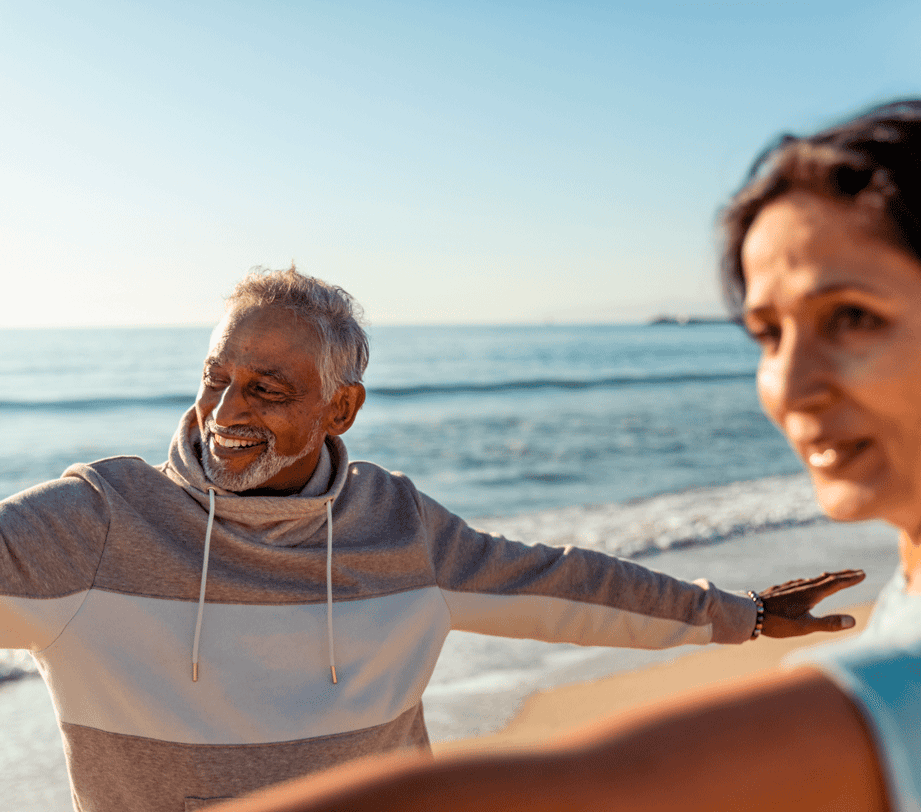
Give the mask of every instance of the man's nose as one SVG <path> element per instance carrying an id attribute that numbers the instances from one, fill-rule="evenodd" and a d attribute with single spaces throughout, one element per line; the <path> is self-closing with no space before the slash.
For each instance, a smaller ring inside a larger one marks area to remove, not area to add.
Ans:
<path id="1" fill-rule="evenodd" d="M 241 386 L 232 381 L 228 386 L 223 389 L 217 404 L 212 414 L 214 420 L 218 425 L 226 427 L 242 424 L 248 422 L 249 415 L 249 406 Z"/>

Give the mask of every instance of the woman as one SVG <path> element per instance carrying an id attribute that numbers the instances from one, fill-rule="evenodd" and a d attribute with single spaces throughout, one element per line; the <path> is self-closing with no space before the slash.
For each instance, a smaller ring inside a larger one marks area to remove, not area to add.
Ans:
<path id="1" fill-rule="evenodd" d="M 862 636 L 810 655 L 810 663 L 739 684 L 732 692 L 702 693 L 600 730 L 582 732 L 552 750 L 394 767 L 394 763 L 354 767 L 309 786 L 309 801 L 298 784 L 272 791 L 259 802 L 231 807 L 250 810 L 401 809 L 583 809 L 706 810 L 722 809 L 849 810 L 921 810 L 921 101 L 904 101 L 882 106 L 809 138 L 786 137 L 757 160 L 745 185 L 726 209 L 723 276 L 730 304 L 762 349 L 757 384 L 763 407 L 807 465 L 822 509 L 837 520 L 883 519 L 898 528 L 901 565 Z"/>

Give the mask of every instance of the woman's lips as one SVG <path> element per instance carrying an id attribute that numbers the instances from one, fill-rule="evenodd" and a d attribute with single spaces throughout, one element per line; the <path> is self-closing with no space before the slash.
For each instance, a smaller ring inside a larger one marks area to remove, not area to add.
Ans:
<path id="1" fill-rule="evenodd" d="M 810 467 L 826 472 L 832 472 L 843 468 L 860 455 L 871 445 L 871 440 L 864 438 L 859 440 L 840 442 L 821 442 L 812 444 L 814 449 L 806 458 Z"/>
<path id="2" fill-rule="evenodd" d="M 829 448 L 822 452 L 815 452 L 810 455 L 808 459 L 809 464 L 814 467 L 825 468 L 834 464 L 837 460 L 837 451 L 833 448 Z"/>

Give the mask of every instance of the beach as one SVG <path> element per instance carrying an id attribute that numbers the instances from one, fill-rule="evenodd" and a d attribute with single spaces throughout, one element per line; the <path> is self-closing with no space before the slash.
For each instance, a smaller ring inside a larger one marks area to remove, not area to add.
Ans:
<path id="1" fill-rule="evenodd" d="M 740 646 L 684 647 L 663 650 L 611 649 L 546 644 L 527 640 L 509 640 L 452 632 L 424 697 L 427 723 L 434 742 L 446 742 L 495 734 L 513 719 L 531 696 L 552 691 L 563 685 L 580 685 L 636 672 L 694 654 L 705 658 L 723 652 L 744 659 L 781 644 L 770 639 Z M 897 561 L 894 530 L 881 523 L 835 524 L 821 519 L 811 524 L 746 533 L 708 547 L 678 548 L 635 559 L 646 566 L 688 580 L 706 577 L 723 588 L 743 592 L 826 571 L 860 567 L 868 573 L 864 583 L 824 600 L 817 611 L 826 614 L 846 606 L 870 604 L 893 573 Z M 625 692 L 625 703 L 641 703 L 646 697 Z M 782 643 L 815 644 L 819 635 Z M 720 660 L 714 659 L 713 679 L 719 678 Z"/>
<path id="2" fill-rule="evenodd" d="M 751 646 L 719 646 L 682 655 L 659 663 L 586 682 L 557 686 L 528 696 L 512 719 L 499 731 L 479 737 L 433 743 L 435 756 L 444 756 L 456 753 L 520 747 L 551 743 L 574 730 L 608 720 L 613 722 L 627 713 L 655 707 L 657 703 L 707 688 L 715 689 L 762 671 L 783 667 L 785 657 L 800 648 L 831 643 L 861 632 L 870 614 L 873 604 L 867 603 L 843 608 L 858 621 L 854 629 L 842 634 L 818 634 L 806 638 L 764 639 Z"/>
<path id="3" fill-rule="evenodd" d="M 372 329 L 367 403 L 345 439 L 351 459 L 365 459 L 408 475 L 419 489 L 480 528 L 530 543 L 575 545 L 630 559 L 686 580 L 706 577 L 722 588 L 742 592 L 825 571 L 864 567 L 868 581 L 827 601 L 827 608 L 870 603 L 896 567 L 895 531 L 878 523 L 836 525 L 823 520 L 800 462 L 760 411 L 754 387 L 757 347 L 732 325 L 716 324 L 689 327 L 632 325 L 412 327 Z M 59 475 L 72 463 L 132 453 L 155 465 L 163 461 L 179 418 L 194 400 L 209 331 L 205 328 L 0 331 L 0 417 L 11 439 L 0 459 L 0 499 Z M 692 656 L 703 679 L 718 679 L 733 668 L 723 658 L 754 666 L 777 648 L 771 640 L 727 648 L 651 651 L 591 648 L 451 632 L 423 697 L 426 720 L 435 749 L 491 744 L 493 737 L 545 740 L 575 722 L 649 701 L 654 680 L 666 694 L 685 686 L 668 675 L 687 677 Z M 29 656 L 0 650 L 0 794 L 7 812 L 64 812 L 71 808 L 62 748 L 47 694 Z"/>
<path id="4" fill-rule="evenodd" d="M 748 533 L 709 548 L 709 568 L 688 560 L 687 551 L 677 550 L 642 559 L 646 565 L 686 578 L 706 575 L 727 588 L 761 587 L 793 577 L 853 566 L 863 567 L 869 575 L 863 584 L 826 600 L 821 607 L 824 612 L 846 608 L 858 619 L 858 628 L 838 635 L 825 634 L 782 640 L 763 639 L 738 646 L 684 647 L 662 651 L 585 648 L 451 633 L 424 702 L 436 756 L 466 750 L 548 743 L 572 729 L 688 690 L 775 666 L 794 648 L 823 643 L 861 631 L 873 599 L 895 567 L 895 532 L 880 523 L 838 525 L 820 521 L 810 525 Z M 0 788 L 7 812 L 67 812 L 72 808 L 57 725 L 43 684 L 36 675 L 0 683 Z"/>

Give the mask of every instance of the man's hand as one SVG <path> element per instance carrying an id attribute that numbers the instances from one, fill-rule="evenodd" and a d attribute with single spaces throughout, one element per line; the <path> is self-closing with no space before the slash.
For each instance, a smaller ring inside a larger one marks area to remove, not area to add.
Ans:
<path id="1" fill-rule="evenodd" d="M 854 586 L 864 580 L 866 574 L 861 570 L 844 570 L 839 572 L 825 573 L 813 578 L 792 580 L 779 585 L 770 587 L 760 593 L 764 606 L 764 619 L 762 634 L 771 637 L 781 638 L 799 636 L 815 632 L 833 632 L 852 628 L 856 623 L 851 615 L 835 614 L 817 618 L 811 614 L 811 609 L 823 599 L 840 590 Z"/>

